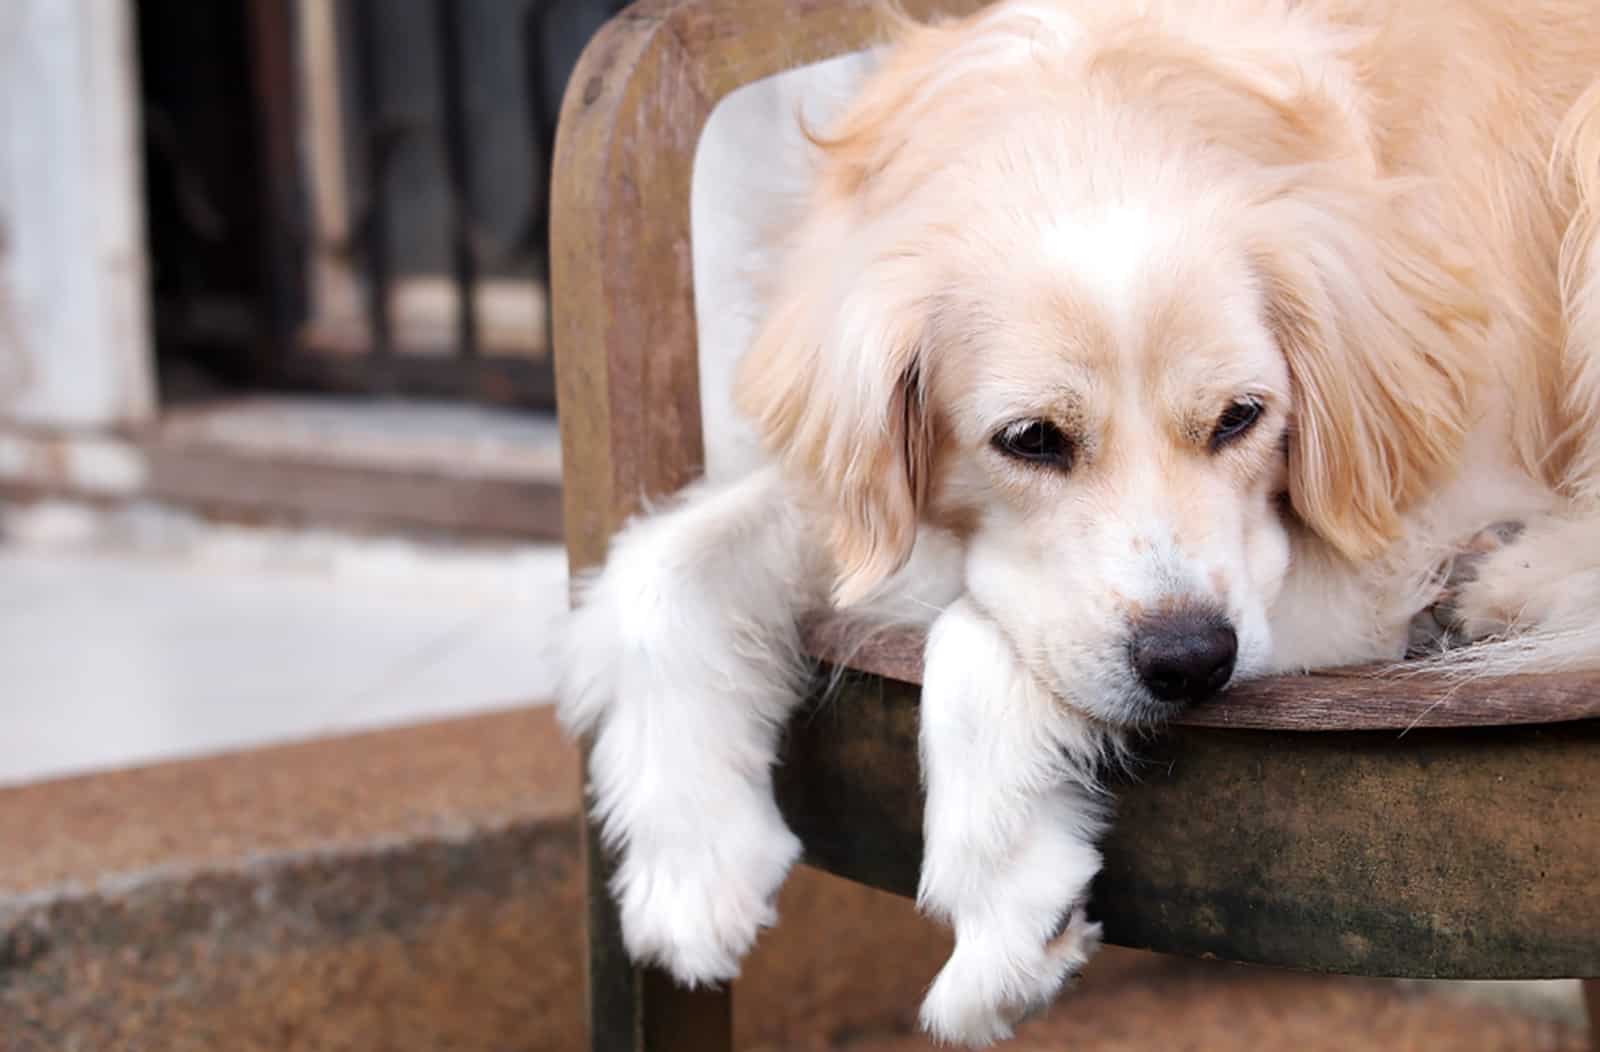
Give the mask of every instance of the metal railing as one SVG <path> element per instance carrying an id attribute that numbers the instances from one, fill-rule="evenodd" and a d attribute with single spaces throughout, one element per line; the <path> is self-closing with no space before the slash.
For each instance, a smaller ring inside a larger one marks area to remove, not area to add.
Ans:
<path id="1" fill-rule="evenodd" d="M 610 0 L 233 0 L 242 4 L 250 79 L 258 220 L 253 225 L 260 286 L 252 329 L 230 337 L 251 346 L 235 355 L 235 373 L 260 386 L 441 397 L 539 407 L 554 405 L 547 325 L 548 172 L 561 90 L 584 42 L 623 3 Z M 332 38 L 332 46 L 307 49 L 312 28 Z M 334 131 L 307 123 L 332 111 Z M 512 46 L 519 69 L 507 67 Z"/>

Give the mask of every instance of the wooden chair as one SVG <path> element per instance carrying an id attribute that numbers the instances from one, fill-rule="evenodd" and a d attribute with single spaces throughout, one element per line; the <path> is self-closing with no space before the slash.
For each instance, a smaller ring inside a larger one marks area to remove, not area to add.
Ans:
<path id="1" fill-rule="evenodd" d="M 1248 685 L 1195 712 L 1160 741 L 1141 780 L 1124 788 L 1091 908 L 1113 943 L 1173 953 L 1358 975 L 1463 978 L 1600 977 L 1600 676 L 1556 675 L 1460 684 L 1335 673 Z M 713 106 L 731 91 L 754 80 L 868 46 L 876 37 L 867 0 L 641 0 L 610 23 L 588 47 L 567 90 L 557 143 L 552 210 L 553 297 L 567 546 L 574 571 L 600 563 L 610 535 L 650 495 L 667 494 L 696 477 L 703 459 L 688 209 L 694 148 Z M 913 894 L 919 869 L 921 812 L 915 729 L 921 638 L 904 631 L 852 656 L 841 699 L 794 722 L 778 781 L 781 804 L 814 866 L 900 894 Z M 605 884 L 606 866 L 591 830 L 589 837 L 589 1002 L 593 1050 L 720 1052 L 731 1047 L 729 993 L 681 991 L 662 975 L 628 965 Z M 841 644 L 824 622 L 811 630 L 812 651 L 825 661 Z M 1587 984 L 1592 1013 L 1600 983 Z"/>

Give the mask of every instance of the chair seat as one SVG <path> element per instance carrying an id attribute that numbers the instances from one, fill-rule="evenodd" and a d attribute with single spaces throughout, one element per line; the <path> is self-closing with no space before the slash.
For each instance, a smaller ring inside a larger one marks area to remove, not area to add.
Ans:
<path id="1" fill-rule="evenodd" d="M 1353 668 L 1263 679 L 1232 686 L 1218 700 L 1192 708 L 1175 722 L 1183 726 L 1234 729 L 1302 731 L 1357 731 L 1559 723 L 1600 718 L 1600 674 L 1590 672 L 1468 677 L 1373 668 Z M 863 637 L 860 623 L 835 614 L 814 618 L 804 629 L 807 651 L 821 662 L 907 684 L 921 684 L 925 630 L 914 626 L 881 626 Z"/>

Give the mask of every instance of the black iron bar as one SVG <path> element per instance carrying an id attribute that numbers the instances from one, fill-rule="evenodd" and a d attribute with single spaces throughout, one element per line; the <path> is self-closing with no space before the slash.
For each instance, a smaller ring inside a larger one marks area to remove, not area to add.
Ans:
<path id="1" fill-rule="evenodd" d="M 474 358 L 478 351 L 475 285 L 477 265 L 475 254 L 471 200 L 471 161 L 465 87 L 461 3 L 457 0 L 435 0 L 434 11 L 443 112 L 441 132 L 445 155 L 452 224 L 452 260 L 457 302 L 457 326 L 460 356 Z"/>
<path id="2" fill-rule="evenodd" d="M 380 0 L 355 0 L 354 12 L 355 22 L 354 44 L 358 93 L 365 131 L 366 203 L 360 235 L 364 250 L 364 268 L 367 281 L 369 323 L 371 328 L 371 353 L 380 358 L 388 357 L 392 349 L 392 331 L 390 311 L 391 262 L 389 258 L 387 173 L 395 144 L 394 130 L 383 113 L 381 72 L 379 66 L 378 21 Z"/>

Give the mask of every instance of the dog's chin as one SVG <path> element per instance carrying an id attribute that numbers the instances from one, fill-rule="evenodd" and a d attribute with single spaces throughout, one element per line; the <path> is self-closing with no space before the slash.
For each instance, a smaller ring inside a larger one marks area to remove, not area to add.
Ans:
<path id="1" fill-rule="evenodd" d="M 1226 685 L 1216 694 L 1202 700 L 1164 700 L 1154 695 L 1132 676 L 1124 674 L 1120 668 L 1107 668 L 1111 661 L 1099 667 L 1057 665 L 1040 675 L 1041 681 L 1051 686 L 1056 697 L 1077 713 L 1110 730 L 1133 731 L 1158 729 L 1201 707 L 1216 704 L 1242 676 L 1237 669 Z"/>
<path id="2" fill-rule="evenodd" d="M 1079 693 L 1078 700 L 1072 707 L 1096 722 L 1110 729 L 1133 730 L 1157 728 L 1173 721 L 1192 707 L 1189 703 L 1164 701 L 1135 686 L 1130 685 L 1114 690 L 1104 690 L 1098 697 L 1088 698 Z M 1067 697 L 1072 696 L 1064 691 L 1057 696 Z"/>
<path id="3" fill-rule="evenodd" d="M 1223 699 L 1234 681 L 1231 681 L 1215 694 L 1202 700 L 1186 701 L 1164 701 L 1141 691 L 1135 692 L 1135 696 L 1124 700 L 1119 716 L 1105 721 L 1126 728 L 1157 729 L 1199 709 L 1216 704 Z"/>
<path id="4" fill-rule="evenodd" d="M 1107 722 L 1120 727 L 1133 729 L 1161 727 L 1177 719 L 1192 707 L 1187 703 L 1163 701 L 1150 696 L 1144 696 L 1132 700 L 1117 708 Z"/>
<path id="5" fill-rule="evenodd" d="M 1161 702 L 1153 697 L 1138 708 L 1138 717 L 1132 721 L 1142 727 L 1159 727 L 1172 722 L 1195 706 L 1185 702 Z"/>

